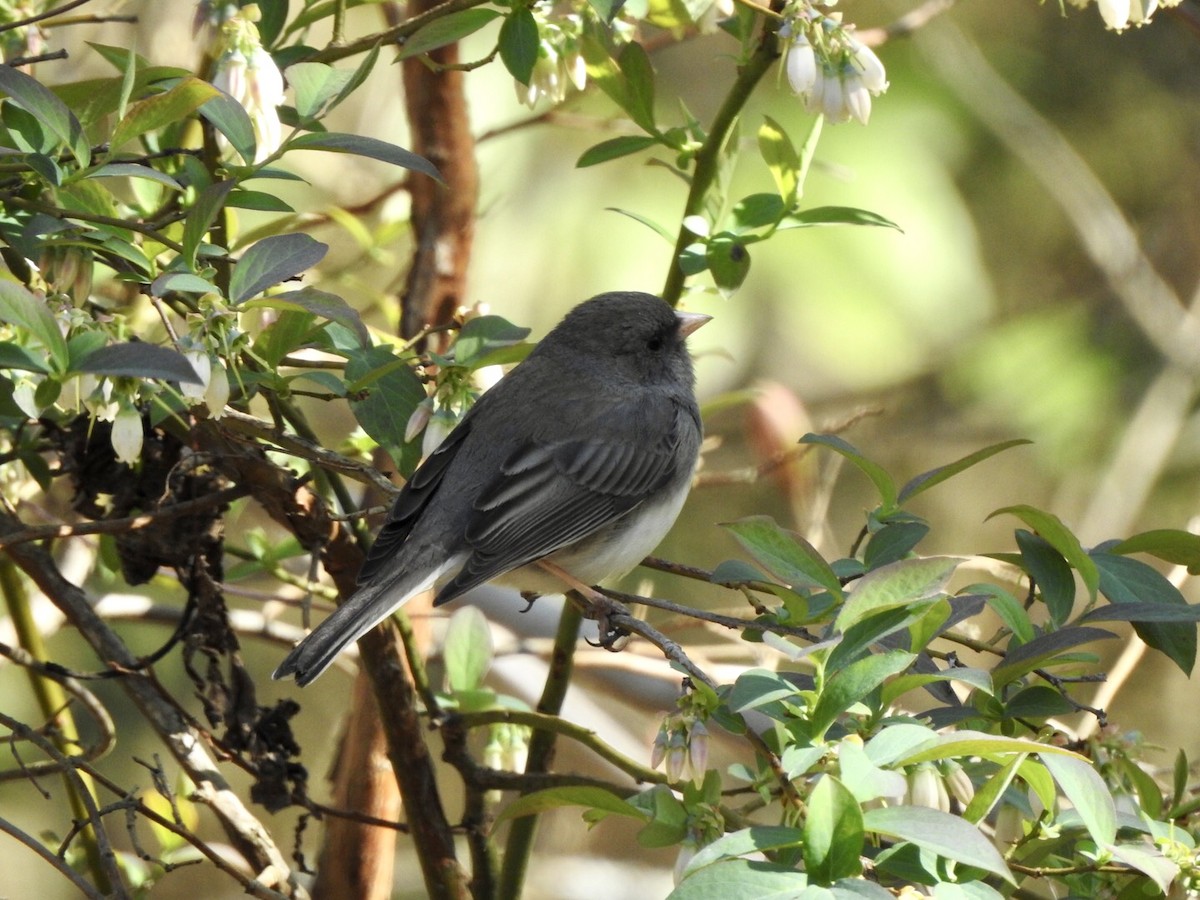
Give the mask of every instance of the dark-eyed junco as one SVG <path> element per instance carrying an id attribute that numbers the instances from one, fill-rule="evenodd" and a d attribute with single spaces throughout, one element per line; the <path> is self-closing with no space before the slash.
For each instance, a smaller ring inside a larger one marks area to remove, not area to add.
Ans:
<path id="1" fill-rule="evenodd" d="M 690 487 L 702 434 L 686 337 L 711 317 L 675 311 L 658 296 L 618 291 L 594 297 L 572 310 L 516 368 L 483 396 L 405 484 L 360 573 L 359 590 L 292 650 L 274 673 L 275 678 L 293 676 L 303 686 L 319 676 L 340 651 L 418 593 L 434 587 L 438 606 L 489 580 L 539 594 L 565 592 L 564 582 L 541 568 L 537 561 L 547 561 L 587 586 L 629 571 L 656 546 L 675 521 Z"/>

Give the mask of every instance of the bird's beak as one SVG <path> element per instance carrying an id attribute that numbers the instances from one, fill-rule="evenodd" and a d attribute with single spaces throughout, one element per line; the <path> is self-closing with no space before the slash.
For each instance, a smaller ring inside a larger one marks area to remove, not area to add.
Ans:
<path id="1" fill-rule="evenodd" d="M 679 321 L 679 328 L 681 335 L 685 338 L 709 321 L 713 317 L 704 314 L 676 311 L 675 314 Z"/>

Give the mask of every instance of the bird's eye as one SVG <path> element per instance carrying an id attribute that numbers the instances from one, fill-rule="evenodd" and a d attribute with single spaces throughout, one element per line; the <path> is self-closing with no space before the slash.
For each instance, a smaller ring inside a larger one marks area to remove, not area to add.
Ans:
<path id="1" fill-rule="evenodd" d="M 650 351 L 655 352 L 659 351 L 663 345 L 663 340 L 660 336 L 655 336 L 648 341 L 647 346 Z"/>

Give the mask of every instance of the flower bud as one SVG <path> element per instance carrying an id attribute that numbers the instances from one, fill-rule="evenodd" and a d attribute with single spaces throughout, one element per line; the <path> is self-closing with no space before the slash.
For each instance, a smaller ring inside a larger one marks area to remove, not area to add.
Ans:
<path id="1" fill-rule="evenodd" d="M 210 358 L 204 350 L 194 349 L 188 351 L 184 354 L 200 380 L 199 383 L 180 382 L 180 393 L 189 400 L 198 401 L 203 399 L 210 383 L 212 367 Z"/>
<path id="2" fill-rule="evenodd" d="M 922 763 L 909 776 L 908 805 L 938 809 L 942 809 L 942 796 L 946 792 L 940 776 L 932 764 Z M 948 808 L 948 797 L 945 804 Z"/>
<path id="3" fill-rule="evenodd" d="M 669 781 L 676 782 L 681 779 L 688 757 L 685 736 L 683 730 L 676 730 L 669 736 L 665 760 L 665 773 Z"/>
<path id="4" fill-rule="evenodd" d="M 650 767 L 653 769 L 658 769 L 664 761 L 666 754 L 669 735 L 666 720 L 661 725 L 656 735 L 652 746 L 650 760 Z"/>
<path id="5" fill-rule="evenodd" d="M 785 64 L 786 73 L 790 87 L 798 95 L 807 95 L 814 87 L 818 78 L 818 68 L 814 49 L 803 34 L 797 34 L 788 49 Z"/>
<path id="6" fill-rule="evenodd" d="M 975 794 L 974 784 L 961 765 L 951 762 L 949 766 L 949 770 L 945 777 L 944 781 L 950 792 L 963 808 L 967 807 L 973 799 Z"/>
<path id="7" fill-rule="evenodd" d="M 1130 21 L 1132 3 L 1137 0 L 1097 0 L 1098 9 L 1107 27 L 1113 30 L 1120 31 L 1125 29 Z"/>
<path id="8" fill-rule="evenodd" d="M 143 424 L 140 412 L 132 406 L 124 406 L 117 414 L 113 422 L 110 440 L 118 461 L 130 466 L 137 463 L 140 457 L 143 443 Z"/>
<path id="9" fill-rule="evenodd" d="M 204 395 L 204 401 L 212 418 L 217 420 L 223 416 L 231 393 L 229 379 L 226 369 L 219 361 L 213 365 L 207 390 Z"/>
<path id="10" fill-rule="evenodd" d="M 691 724 L 688 735 L 688 764 L 694 781 L 702 781 L 707 770 L 709 743 L 709 733 L 705 725 L 697 720 Z"/>

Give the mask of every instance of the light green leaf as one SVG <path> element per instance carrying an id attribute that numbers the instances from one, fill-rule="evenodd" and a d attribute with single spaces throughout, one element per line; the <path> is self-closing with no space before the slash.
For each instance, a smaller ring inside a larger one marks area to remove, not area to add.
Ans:
<path id="1" fill-rule="evenodd" d="M 576 168 L 584 168 L 636 153 L 659 144 L 658 139 L 652 136 L 640 135 L 628 135 L 603 141 L 591 147 L 580 156 L 576 163 Z"/>
<path id="2" fill-rule="evenodd" d="M 862 811 L 853 794 L 834 776 L 827 774 L 820 777 L 809 796 L 803 830 L 803 854 L 806 872 L 811 880 L 826 884 L 841 878 L 857 876 L 862 872 L 860 857 L 864 843 Z"/>
<path id="3" fill-rule="evenodd" d="M 29 113 L 34 116 L 59 139 L 62 145 L 70 150 L 82 168 L 90 164 L 90 145 L 80 123 L 68 107 L 51 91 L 36 79 L 10 66 L 0 64 L 0 92 L 10 97 Z"/>
<path id="4" fill-rule="evenodd" d="M 794 146 L 781 125 L 768 116 L 764 116 L 764 122 L 758 132 L 758 144 L 760 152 L 771 173 L 784 206 L 789 209 L 793 207 L 798 197 L 800 160 Z"/>
<path id="5" fill-rule="evenodd" d="M 1092 838 L 1103 847 L 1110 847 L 1116 839 L 1117 827 L 1115 802 L 1106 784 L 1089 762 L 1074 755 L 1042 752 L 1040 758 L 1080 817 Z"/>
<path id="6" fill-rule="evenodd" d="M 807 586 L 824 588 L 836 597 L 841 598 L 843 591 L 840 581 L 828 563 L 815 548 L 799 535 L 780 527 L 769 516 L 754 516 L 722 524 L 754 558 L 772 574 L 790 586 Z"/>
<path id="7" fill-rule="evenodd" d="M 198 113 L 223 135 L 247 165 L 253 164 L 257 153 L 257 145 L 252 122 L 244 107 L 237 101 L 228 95 L 219 92 L 199 108 Z"/>
<path id="8" fill-rule="evenodd" d="M 878 214 L 865 210 L 847 207 L 826 206 L 805 210 L 785 216 L 779 224 L 779 231 L 795 228 L 814 227 L 832 225 L 850 225 L 884 227 L 891 228 L 902 232 L 901 228 L 895 223 Z"/>
<path id="9" fill-rule="evenodd" d="M 46 352 L 54 372 L 66 373 L 69 357 L 66 343 L 53 316 L 43 300 L 36 297 L 21 285 L 7 281 L 0 281 L 0 320 L 25 331 L 39 343 Z"/>
<path id="10" fill-rule="evenodd" d="M 207 233 L 221 211 L 228 195 L 235 185 L 233 180 L 217 182 L 209 185 L 200 191 L 192 208 L 188 213 L 185 222 L 182 244 L 184 248 L 183 260 L 190 267 L 194 267 L 197 252 Z"/>
<path id="11" fill-rule="evenodd" d="M 189 75 L 166 92 L 153 95 L 134 104 L 116 125 L 110 143 L 111 149 L 115 151 L 130 141 L 148 132 L 157 130 L 185 119 L 205 103 L 220 94 L 219 90 L 209 83 Z"/>
<path id="12" fill-rule="evenodd" d="M 1027 505 L 1015 505 L 996 510 L 986 518 L 990 519 L 1001 514 L 1010 514 L 1022 520 L 1039 535 L 1053 546 L 1079 574 L 1088 590 L 1090 597 L 1094 600 L 1098 590 L 1099 574 L 1095 564 L 1083 549 L 1078 539 L 1062 522 L 1057 516 Z"/>
<path id="13" fill-rule="evenodd" d="M 855 624 L 875 615 L 893 609 L 932 600 L 943 594 L 951 576 L 963 560 L 955 557 L 926 557 L 900 560 L 870 571 L 854 583 L 835 621 L 836 627 L 843 633 Z"/>
<path id="14" fill-rule="evenodd" d="M 434 19 L 405 40 L 397 57 L 397 61 L 420 55 L 458 41 L 479 30 L 502 14 L 493 9 L 475 8 L 451 13 Z"/>
<path id="15" fill-rule="evenodd" d="M 295 99 L 295 107 L 298 114 L 303 120 L 313 119 L 321 114 L 327 103 L 340 93 L 353 77 L 354 73 L 349 70 L 340 70 L 326 64 L 314 62 L 298 62 L 288 67 L 285 71 L 288 84 L 292 87 Z"/>
<path id="16" fill-rule="evenodd" d="M 865 698 L 889 677 L 907 668 L 916 656 L 902 651 L 890 651 L 860 659 L 837 672 L 826 682 L 811 716 L 810 725 L 815 735 L 823 734 L 839 715 L 851 706 Z"/>
<path id="17" fill-rule="evenodd" d="M 881 467 L 868 459 L 849 443 L 834 435 L 809 433 L 802 437 L 798 443 L 821 445 L 833 450 L 846 458 L 867 475 L 876 487 L 881 499 L 881 510 L 884 514 L 895 511 L 897 503 L 897 491 L 891 476 Z"/>
<path id="18" fill-rule="evenodd" d="M 336 295 L 310 287 L 304 287 L 299 290 L 277 294 L 254 301 L 248 301 L 241 306 L 245 309 L 264 308 L 303 310 L 344 326 L 356 337 L 359 347 L 366 348 L 371 346 L 370 335 L 357 310 L 352 307 L 342 298 Z"/>
<path id="19" fill-rule="evenodd" d="M 995 455 L 1007 449 L 1032 442 L 1026 439 L 1013 439 L 988 446 L 963 457 L 956 461 L 933 469 L 914 477 L 900 491 L 898 502 L 902 503 Z"/>
<path id="20" fill-rule="evenodd" d="M 995 847 L 975 826 L 959 817 L 924 807 L 900 806 L 866 810 L 863 825 L 867 831 L 910 842 L 941 857 L 985 870 L 1000 876 L 1011 883 L 1016 883 L 1004 860 Z"/>
<path id="21" fill-rule="evenodd" d="M 807 884 L 807 877 L 793 868 L 781 866 L 770 862 L 730 859 L 701 869 L 683 881 L 668 895 L 667 900 L 795 900 Z"/>
<path id="22" fill-rule="evenodd" d="M 800 846 L 804 835 L 800 829 L 781 826 L 753 826 L 726 834 L 700 849 L 691 859 L 684 871 L 685 879 L 705 867 L 724 860 L 758 852 L 766 852 L 783 848 Z"/>
<path id="23" fill-rule="evenodd" d="M 443 649 L 443 657 L 448 685 L 452 691 L 470 691 L 480 687 L 492 663 L 494 650 L 490 627 L 486 618 L 477 606 L 463 605 L 451 616 L 447 626 Z"/>
<path id="24" fill-rule="evenodd" d="M 600 787 L 574 786 L 542 790 L 521 796 L 504 808 L 496 818 L 496 823 L 528 815 L 532 815 L 567 806 L 582 806 L 645 821 L 649 818 L 645 812 L 609 791 Z"/>
<path id="25" fill-rule="evenodd" d="M 1159 529 L 1140 533 L 1107 548 L 1109 552 L 1124 555 L 1135 553 L 1148 553 L 1173 564 L 1186 566 L 1190 574 L 1200 574 L 1200 535 L 1174 529 Z"/>

